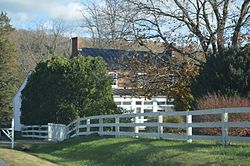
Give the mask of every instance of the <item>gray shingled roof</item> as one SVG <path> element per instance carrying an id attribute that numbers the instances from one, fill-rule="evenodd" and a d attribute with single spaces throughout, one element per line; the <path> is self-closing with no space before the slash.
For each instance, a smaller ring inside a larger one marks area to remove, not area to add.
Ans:
<path id="1" fill-rule="evenodd" d="M 149 52 L 143 51 L 129 51 L 117 49 L 108 49 L 90 48 L 83 48 L 79 50 L 79 52 L 80 54 L 86 57 L 87 56 L 91 56 L 96 57 L 100 56 L 101 57 L 105 60 L 109 67 L 114 68 L 121 68 L 122 66 L 121 62 L 124 60 L 125 60 L 133 58 L 141 59 Z"/>

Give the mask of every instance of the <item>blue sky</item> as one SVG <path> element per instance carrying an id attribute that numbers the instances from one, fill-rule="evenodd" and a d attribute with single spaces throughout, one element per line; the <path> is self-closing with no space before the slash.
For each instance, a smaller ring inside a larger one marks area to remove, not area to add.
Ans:
<path id="1" fill-rule="evenodd" d="M 87 32 L 80 28 L 81 22 L 83 18 L 80 11 L 84 11 L 84 3 L 88 3 L 89 0 L 0 0 L 0 11 L 4 11 L 7 12 L 8 16 L 11 20 L 13 26 L 18 29 L 26 29 L 33 30 L 42 25 L 47 28 L 51 28 L 53 20 L 59 20 L 63 22 L 67 31 L 66 35 L 71 36 L 89 36 Z M 104 1 L 103 0 L 93 0 L 100 3 Z M 236 4 L 242 2 L 242 0 L 236 0 Z"/>
<path id="2" fill-rule="evenodd" d="M 77 35 L 83 32 L 78 28 L 81 23 L 82 16 L 80 10 L 82 10 L 84 6 L 83 4 L 84 0 L 0 0 L 0 11 L 4 11 L 7 12 L 8 16 L 11 20 L 13 26 L 18 29 L 35 29 L 39 25 L 44 25 L 48 28 L 50 28 L 52 20 L 58 20 L 62 21 L 65 25 L 67 29 L 68 33 L 72 33 L 69 35 Z"/>

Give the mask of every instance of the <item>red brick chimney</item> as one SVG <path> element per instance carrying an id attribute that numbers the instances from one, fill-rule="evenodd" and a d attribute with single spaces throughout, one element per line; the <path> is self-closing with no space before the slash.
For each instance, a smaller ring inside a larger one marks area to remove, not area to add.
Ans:
<path id="1" fill-rule="evenodd" d="M 78 55 L 79 55 L 79 49 L 83 48 L 84 45 L 85 47 L 85 40 L 83 38 L 79 37 L 72 37 L 71 40 L 72 47 L 71 56 L 70 58 L 72 58 Z"/>
<path id="2" fill-rule="evenodd" d="M 73 37 L 71 40 L 72 47 L 71 58 L 72 58 L 78 55 L 78 37 Z"/>

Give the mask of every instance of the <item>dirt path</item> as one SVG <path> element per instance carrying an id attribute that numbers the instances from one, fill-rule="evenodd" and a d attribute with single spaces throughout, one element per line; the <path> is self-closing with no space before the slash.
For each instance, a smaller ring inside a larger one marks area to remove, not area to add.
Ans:
<path id="1" fill-rule="evenodd" d="M 2 160 L 0 158 L 0 166 L 10 166 L 10 165 L 6 163 Z"/>

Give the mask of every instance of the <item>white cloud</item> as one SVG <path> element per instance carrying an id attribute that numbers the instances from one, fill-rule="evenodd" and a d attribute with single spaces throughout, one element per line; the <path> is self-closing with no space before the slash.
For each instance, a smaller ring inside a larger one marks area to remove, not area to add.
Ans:
<path id="1" fill-rule="evenodd" d="M 26 13 L 22 12 L 12 13 L 14 12 L 8 12 L 8 16 L 16 20 L 17 20 L 24 22 L 29 21 L 33 18 L 31 16 Z"/>
<path id="2" fill-rule="evenodd" d="M 82 16 L 80 11 L 82 10 L 82 4 L 77 2 L 73 2 L 65 5 L 63 4 L 59 4 L 56 6 L 50 7 L 48 11 L 49 16 L 52 18 L 66 20 L 64 21 L 78 20 L 82 19 Z"/>
<path id="3" fill-rule="evenodd" d="M 8 13 L 12 13 L 12 16 L 15 16 L 15 19 L 21 18 L 25 20 L 26 19 L 27 20 L 28 19 L 26 16 L 38 15 L 54 19 L 60 19 L 65 21 L 69 21 L 80 20 L 82 17 L 80 11 L 81 10 L 83 5 L 82 4 L 80 0 L 45 0 L 41 1 L 33 0 L 0 0 L 0 9 L 1 11 L 5 11 Z"/>
<path id="4" fill-rule="evenodd" d="M 20 21 L 27 21 L 31 18 L 25 13 L 19 12 L 21 13 L 16 13 L 17 17 Z"/>

